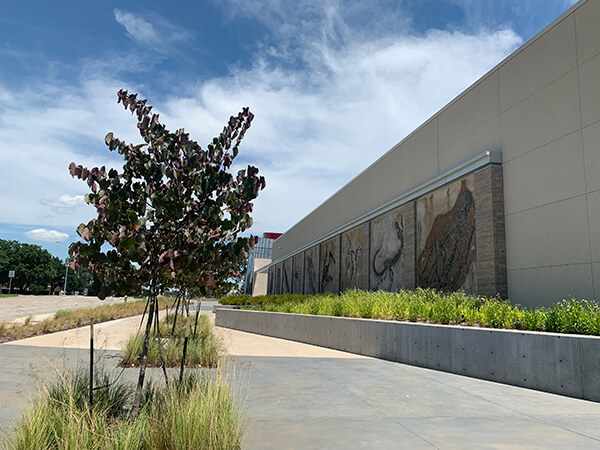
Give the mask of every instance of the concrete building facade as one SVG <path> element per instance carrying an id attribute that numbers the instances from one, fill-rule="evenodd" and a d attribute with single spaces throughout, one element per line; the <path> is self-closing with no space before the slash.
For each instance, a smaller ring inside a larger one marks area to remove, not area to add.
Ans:
<path id="1" fill-rule="evenodd" d="M 282 233 L 265 232 L 262 237 L 259 237 L 258 241 L 254 248 L 249 251 L 247 263 L 246 274 L 243 293 L 247 295 L 256 296 L 267 294 L 267 283 L 268 285 L 267 273 L 260 271 L 272 261 L 272 253 L 273 243 Z"/>
<path id="2" fill-rule="evenodd" d="M 525 306 L 550 304 L 567 297 L 600 298 L 600 25 L 600 0 L 582 0 L 527 42 L 275 241 L 273 248 L 273 261 L 268 267 L 268 293 L 339 291 L 351 288 L 395 290 L 423 286 L 485 294 L 499 294 Z"/>

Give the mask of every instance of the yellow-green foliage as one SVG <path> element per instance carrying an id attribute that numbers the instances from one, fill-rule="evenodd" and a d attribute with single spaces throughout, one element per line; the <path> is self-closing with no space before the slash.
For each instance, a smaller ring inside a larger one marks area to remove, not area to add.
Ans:
<path id="1" fill-rule="evenodd" d="M 273 304 L 294 303 L 301 302 L 313 296 L 297 294 L 284 294 L 280 295 L 266 295 L 253 297 L 246 295 L 233 295 L 220 298 L 219 303 L 223 305 L 230 305 L 245 306 L 267 304 Z"/>
<path id="2" fill-rule="evenodd" d="M 600 335 L 600 306 L 594 301 L 568 299 L 546 308 L 525 309 L 497 297 L 470 296 L 462 292 L 444 293 L 429 289 L 419 289 L 413 290 L 404 290 L 394 293 L 380 291 L 374 292 L 355 290 L 349 290 L 339 295 L 325 294 L 314 296 L 292 296 L 288 295 L 255 297 L 253 309 L 291 313 L 338 316 L 447 324 L 457 324 L 495 328 L 512 328 L 536 331 Z"/>
<path id="3" fill-rule="evenodd" d="M 186 367 L 216 367 L 222 349 L 222 345 L 218 338 L 212 333 L 212 326 L 207 315 L 199 315 L 195 336 L 194 332 L 194 317 L 177 317 L 175 333 L 171 335 L 174 314 L 168 314 L 160 323 L 160 342 L 162 346 L 162 354 L 166 367 L 179 367 L 183 356 L 183 345 L 185 334 L 189 337 L 186 354 Z M 138 365 L 142 354 L 143 336 L 139 335 L 130 337 L 123 350 L 123 364 L 130 366 Z M 147 361 L 150 366 L 161 366 L 159 340 L 154 332 L 149 341 Z"/>
<path id="4" fill-rule="evenodd" d="M 156 387 L 151 385 L 146 388 L 141 412 L 134 421 L 129 420 L 126 408 L 131 404 L 133 388 L 122 381 L 111 385 L 111 390 L 97 390 L 93 409 L 88 406 L 87 375 L 85 370 L 72 375 L 62 375 L 56 383 L 44 389 L 41 398 L 27 408 L 15 430 L 8 438 L 4 446 L 9 449 L 124 449 L 240 449 L 244 423 L 241 412 L 221 374 L 205 379 L 194 375 L 186 377 L 182 386 Z M 102 377 L 101 383 L 107 384 L 108 378 Z"/>

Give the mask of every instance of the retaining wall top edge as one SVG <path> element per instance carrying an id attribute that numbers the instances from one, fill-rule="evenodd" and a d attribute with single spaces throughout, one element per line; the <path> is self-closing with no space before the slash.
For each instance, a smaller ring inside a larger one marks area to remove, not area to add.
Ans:
<path id="1" fill-rule="evenodd" d="M 497 328 L 439 324 L 428 323 L 379 319 L 358 318 L 350 317 L 306 314 L 292 313 L 286 313 L 270 311 L 261 311 L 244 309 L 220 308 L 215 309 L 232 313 L 259 313 L 282 316 L 298 316 L 318 318 L 323 318 L 352 321 L 360 321 L 372 323 L 375 322 L 380 323 L 401 324 L 406 326 L 425 327 L 452 329 L 476 332 L 484 333 L 485 332 L 495 332 L 539 336 L 557 337 L 559 338 L 597 340 L 600 344 L 600 336 L 591 335 L 575 334 L 535 331 Z"/>

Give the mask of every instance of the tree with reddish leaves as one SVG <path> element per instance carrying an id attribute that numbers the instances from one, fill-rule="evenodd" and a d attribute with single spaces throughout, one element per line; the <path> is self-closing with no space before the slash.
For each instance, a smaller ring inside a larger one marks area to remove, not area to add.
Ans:
<path id="1" fill-rule="evenodd" d="M 120 90 L 117 101 L 137 116 L 139 131 L 144 143 L 139 145 L 128 144 L 108 133 L 104 141 L 109 149 L 123 155 L 125 162 L 121 172 L 103 167 L 90 169 L 71 163 L 68 169 L 71 175 L 87 182 L 91 190 L 85 197 L 85 201 L 96 208 L 98 217 L 76 228 L 83 241 L 72 243 L 69 248 L 70 255 L 74 256 L 76 265 L 84 267 L 103 283 L 98 296 L 101 300 L 109 293 L 119 294 L 138 293 L 144 288 L 148 289 L 147 318 L 140 371 L 132 413 L 137 416 L 145 374 L 148 346 L 152 323 L 158 321 L 157 296 L 167 289 L 183 285 L 190 286 L 204 294 L 223 288 L 231 277 L 236 276 L 235 269 L 254 245 L 256 238 L 237 236 L 252 225 L 252 202 L 265 187 L 265 181 L 256 167 L 250 166 L 232 175 L 231 166 L 238 153 L 239 146 L 254 117 L 247 107 L 231 118 L 221 133 L 204 150 L 181 129 L 174 132 L 169 131 L 145 100 L 138 100 L 136 95 Z"/>

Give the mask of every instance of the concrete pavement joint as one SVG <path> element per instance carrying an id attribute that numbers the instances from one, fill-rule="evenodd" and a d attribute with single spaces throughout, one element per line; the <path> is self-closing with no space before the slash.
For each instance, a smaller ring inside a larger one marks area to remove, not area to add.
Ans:
<path id="1" fill-rule="evenodd" d="M 463 393 L 476 398 L 482 401 L 490 403 L 503 409 L 506 409 L 513 412 L 518 415 L 537 421 L 541 423 L 567 431 L 595 441 L 600 442 L 600 439 L 557 424 L 550 422 L 539 417 L 534 416 L 518 410 L 509 406 L 506 406 L 492 400 L 465 390 L 463 388 L 439 381 L 432 377 L 427 376 L 427 374 L 422 375 L 431 381 L 453 389 L 456 389 Z M 549 395 L 559 395 L 557 394 L 546 394 Z M 523 390 L 528 388 L 519 388 Z M 479 380 L 483 382 L 487 380 Z M 586 401 L 585 399 L 580 401 Z"/>

